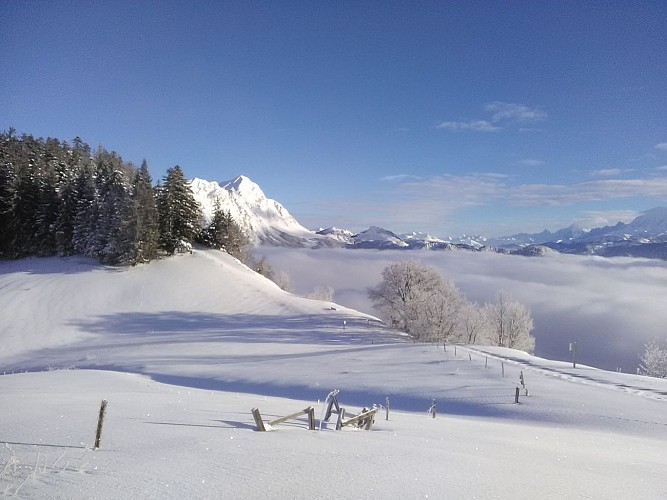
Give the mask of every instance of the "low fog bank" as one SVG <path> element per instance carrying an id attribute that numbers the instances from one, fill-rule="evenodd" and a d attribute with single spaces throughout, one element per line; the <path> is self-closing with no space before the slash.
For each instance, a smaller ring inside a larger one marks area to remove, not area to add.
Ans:
<path id="1" fill-rule="evenodd" d="M 569 360 L 568 343 L 578 341 L 578 362 L 606 369 L 634 373 L 645 344 L 652 339 L 664 339 L 667 334 L 667 263 L 662 261 L 624 258 L 605 259 L 600 257 L 574 256 L 557 254 L 540 257 L 510 256 L 492 253 L 323 249 L 318 250 L 266 247 L 258 249 L 257 254 L 266 256 L 276 272 L 284 271 L 289 274 L 293 293 L 304 295 L 321 285 L 334 287 L 334 302 L 371 314 L 375 313 L 365 291 L 380 281 L 382 269 L 392 262 L 410 259 L 418 259 L 436 268 L 447 278 L 453 280 L 468 299 L 480 303 L 491 301 L 498 290 L 503 289 L 531 307 L 535 325 L 536 355 L 557 360 Z"/>

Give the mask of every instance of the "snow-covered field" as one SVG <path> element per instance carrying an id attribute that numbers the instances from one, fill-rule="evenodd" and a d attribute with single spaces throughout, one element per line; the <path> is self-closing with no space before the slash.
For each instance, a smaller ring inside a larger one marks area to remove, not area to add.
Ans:
<path id="1" fill-rule="evenodd" d="M 667 436 L 667 382 L 542 359 L 505 349 L 414 344 L 387 330 L 375 318 L 344 307 L 289 295 L 220 252 L 200 251 L 124 270 L 99 266 L 86 259 L 34 259 L 0 263 L 0 373 L 0 439 L 0 495 L 35 498 L 386 498 L 667 498 L 665 467 Z M 258 406 L 266 421 L 314 405 L 319 420 L 326 395 L 339 388 L 341 405 L 351 412 L 390 399 L 389 421 L 381 409 L 372 431 L 333 428 L 333 420 L 319 431 L 308 431 L 305 416 L 266 433 L 256 432 L 251 409 Z M 101 398 L 109 401 L 100 450 L 92 450 Z M 521 372 L 529 393 L 513 403 Z M 426 412 L 435 398 L 437 418 Z"/>

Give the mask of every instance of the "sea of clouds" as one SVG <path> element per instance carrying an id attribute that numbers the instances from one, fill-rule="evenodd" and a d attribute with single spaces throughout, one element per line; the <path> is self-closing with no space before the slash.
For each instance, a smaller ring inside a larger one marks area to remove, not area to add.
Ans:
<path id="1" fill-rule="evenodd" d="M 604 369 L 635 373 L 645 344 L 653 339 L 664 340 L 667 336 L 667 261 L 626 258 L 609 259 L 593 256 L 576 256 L 555 254 L 539 257 L 511 256 L 493 253 L 418 251 L 393 251 L 326 249 L 296 249 L 263 247 L 256 254 L 266 256 L 276 272 L 284 271 L 290 276 L 293 293 L 306 294 L 318 286 L 332 286 L 335 291 L 334 302 L 371 314 L 375 313 L 366 291 L 380 281 L 383 268 L 392 263 L 403 260 L 416 259 L 438 269 L 443 276 L 453 281 L 469 300 L 481 303 L 491 301 L 498 290 L 503 290 L 530 307 L 534 318 L 537 355 L 555 360 L 570 360 L 569 342 L 577 341 L 579 362 Z"/>

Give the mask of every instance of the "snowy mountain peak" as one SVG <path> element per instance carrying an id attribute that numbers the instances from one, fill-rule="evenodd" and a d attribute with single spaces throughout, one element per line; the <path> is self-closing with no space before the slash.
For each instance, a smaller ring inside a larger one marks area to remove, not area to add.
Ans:
<path id="1" fill-rule="evenodd" d="M 223 211 L 229 211 L 236 222 L 246 233 L 254 243 L 259 243 L 292 246 L 316 245 L 319 236 L 300 225 L 292 215 L 277 201 L 267 198 L 261 188 L 246 176 L 240 175 L 230 181 L 219 183 L 196 178 L 190 181 L 190 186 L 196 200 L 200 205 L 206 222 L 210 221 L 218 204 Z"/>
<path id="2" fill-rule="evenodd" d="M 234 179 L 222 184 L 223 188 L 229 191 L 233 191 L 247 200 L 261 201 L 267 199 L 260 186 L 244 175 L 239 175 Z"/>

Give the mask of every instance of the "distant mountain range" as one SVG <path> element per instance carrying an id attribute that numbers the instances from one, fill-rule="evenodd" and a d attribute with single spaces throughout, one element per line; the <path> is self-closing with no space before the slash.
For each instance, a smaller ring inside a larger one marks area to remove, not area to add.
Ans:
<path id="1" fill-rule="evenodd" d="M 408 250 L 419 249 L 442 250 L 492 251 L 522 255 L 541 255 L 553 251 L 572 254 L 592 254 L 606 256 L 630 256 L 667 259 L 667 207 L 660 207 L 649 210 L 629 223 L 620 222 L 616 225 L 589 229 L 575 225 L 553 232 L 546 230 L 535 234 L 521 233 L 501 238 L 489 238 L 480 235 L 441 238 L 425 233 L 416 232 L 400 234 L 375 226 L 359 233 L 334 227 L 312 231 L 305 228 L 278 202 L 267 198 L 259 186 L 245 176 L 238 176 L 234 180 L 220 183 L 195 178 L 189 183 L 195 198 L 200 204 L 206 221 L 210 220 L 216 206 L 229 211 L 255 244 L 298 247 L 335 247 L 377 249 L 399 249 Z"/>

